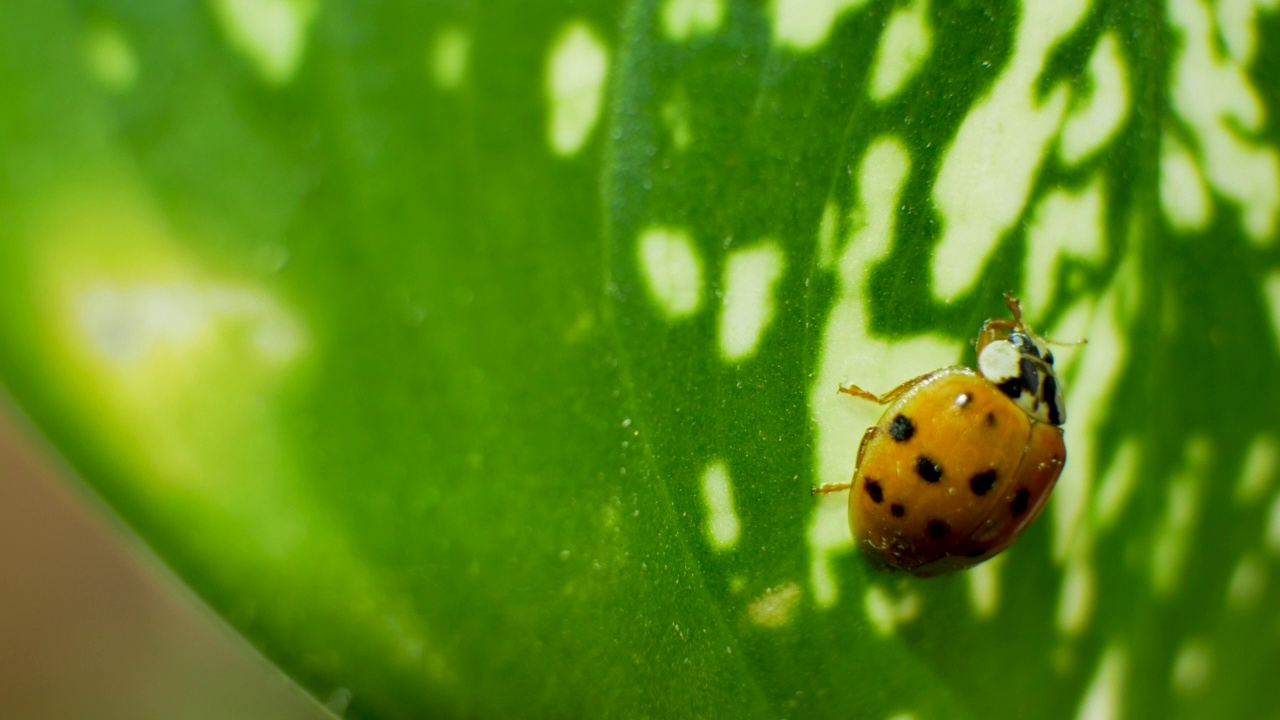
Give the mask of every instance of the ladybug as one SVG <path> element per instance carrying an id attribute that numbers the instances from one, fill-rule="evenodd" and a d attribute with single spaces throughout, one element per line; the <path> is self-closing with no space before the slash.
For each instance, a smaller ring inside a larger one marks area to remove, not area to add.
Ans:
<path id="1" fill-rule="evenodd" d="M 1054 359 L 1045 342 L 1022 321 L 1020 302 L 1007 292 L 1004 297 L 1013 319 L 989 319 L 979 331 L 976 341 L 978 371 L 962 366 L 947 367 L 910 380 L 879 396 L 852 385 L 839 388 L 839 392 L 887 406 L 881 419 L 864 433 L 857 455 L 857 465 L 850 483 L 821 486 L 815 494 L 850 490 L 849 523 L 858 547 L 876 566 L 927 578 L 975 566 L 1006 549 L 1041 512 L 1064 466 L 1066 455 L 1062 427 L 1066 417 L 1061 383 L 1053 367 Z"/>

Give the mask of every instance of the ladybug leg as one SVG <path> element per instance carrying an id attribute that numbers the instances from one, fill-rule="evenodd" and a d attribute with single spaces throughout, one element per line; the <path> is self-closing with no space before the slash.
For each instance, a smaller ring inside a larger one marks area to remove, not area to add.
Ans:
<path id="1" fill-rule="evenodd" d="M 824 484 L 820 486 L 811 488 L 811 495 L 826 494 L 845 491 L 852 488 L 853 482 L 848 483 L 830 484 Z"/>
<path id="2" fill-rule="evenodd" d="M 865 453 L 869 443 L 879 432 L 878 426 L 874 425 L 867 429 L 860 443 L 856 463 L 856 469 L 861 467 Z"/>
<path id="3" fill-rule="evenodd" d="M 920 382 L 936 373 L 931 372 L 914 378 L 903 383 L 884 394 L 878 396 L 855 385 L 847 385 L 839 387 L 838 392 L 874 402 L 880 405 L 886 405 L 892 402 Z"/>

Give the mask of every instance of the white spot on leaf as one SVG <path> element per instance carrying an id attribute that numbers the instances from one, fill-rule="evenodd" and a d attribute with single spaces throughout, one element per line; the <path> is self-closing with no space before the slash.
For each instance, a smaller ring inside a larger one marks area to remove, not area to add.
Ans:
<path id="1" fill-rule="evenodd" d="M 1100 40 L 1089 63 L 1088 74 L 1092 84 L 1092 92 L 1085 98 L 1077 98 L 1076 103 L 1068 115 L 1059 142 L 1059 152 L 1067 164 L 1076 164 L 1111 140 L 1123 123 L 1130 109 L 1128 76 L 1118 42 L 1113 33 L 1106 33 Z"/>
<path id="2" fill-rule="evenodd" d="M 973 567 L 965 574 L 968 581 L 969 598 L 975 614 L 978 618 L 987 618 L 994 614 L 999 605 L 1000 593 L 1000 572 L 1005 556 L 1001 555 L 986 562 Z"/>
<path id="3" fill-rule="evenodd" d="M 738 541 L 740 527 L 739 521 L 734 509 L 733 494 L 727 467 L 720 461 L 709 466 L 704 473 L 702 483 L 703 495 L 707 508 L 707 530 L 710 541 L 717 550 L 728 550 Z"/>
<path id="4" fill-rule="evenodd" d="M 932 46 L 932 33 L 927 17 L 930 0 L 915 0 L 911 5 L 895 10 L 890 17 L 882 34 L 872 67 L 870 94 L 874 100 L 882 102 L 897 94 L 919 70 L 928 56 Z"/>
<path id="5" fill-rule="evenodd" d="M 1117 720 L 1122 716 L 1123 696 L 1127 671 L 1127 656 L 1121 647 L 1113 645 L 1106 650 L 1086 691 L 1076 716 L 1077 720 Z"/>
<path id="6" fill-rule="evenodd" d="M 1138 446 L 1134 440 L 1126 440 L 1120 447 L 1101 480 L 1094 501 L 1093 511 L 1095 523 L 1100 530 L 1114 525 L 1127 504 L 1137 483 L 1137 468 Z"/>
<path id="7" fill-rule="evenodd" d="M 866 273 L 887 255 L 898 215 L 900 192 L 911 170 L 910 156 L 900 141 L 891 136 L 873 140 L 858 169 L 856 191 L 861 197 L 854 215 L 853 234 L 842 250 L 835 269 L 839 285 L 834 306 L 825 326 L 819 371 L 809 400 L 818 434 L 815 447 L 818 484 L 847 482 L 853 473 L 858 438 L 881 414 L 877 405 L 836 394 L 839 387 L 851 381 L 874 392 L 884 392 L 907 379 L 955 362 L 960 345 L 939 337 L 923 336 L 890 342 L 872 337 L 864 297 Z M 807 533 L 811 551 L 811 573 L 816 604 L 826 607 L 836 602 L 835 584 L 829 565 L 835 552 L 852 544 L 844 495 L 829 495 L 821 497 Z"/>
<path id="8" fill-rule="evenodd" d="M 689 316 L 699 308 L 702 291 L 702 263 L 694 248 L 692 241 L 684 231 L 665 228 L 651 228 L 641 234 L 638 245 L 640 267 L 651 295 L 668 319 L 673 320 Z"/>
<path id="9" fill-rule="evenodd" d="M 122 91 L 133 85 L 136 80 L 138 71 L 136 55 L 130 43 L 118 28 L 102 24 L 89 28 L 84 40 L 84 52 L 89 72 L 95 79 L 111 90 Z"/>
<path id="10" fill-rule="evenodd" d="M 1088 558 L 1089 553 L 1086 551 L 1073 554 L 1065 569 L 1063 577 L 1056 619 L 1058 629 L 1061 634 L 1069 636 L 1077 636 L 1087 628 L 1095 602 L 1096 581 L 1092 564 Z"/>
<path id="11" fill-rule="evenodd" d="M 213 0 L 216 15 L 233 46 L 253 64 L 260 77 L 269 84 L 281 85 L 292 78 L 300 64 L 305 47 L 306 35 L 316 13 L 315 0 Z"/>
<path id="12" fill-rule="evenodd" d="M 1173 134 L 1166 132 L 1162 138 L 1159 191 L 1162 210 L 1173 228 L 1183 231 L 1202 230 L 1208 223 L 1212 214 L 1213 206 L 1197 161 L 1188 149 Z"/>
<path id="13" fill-rule="evenodd" d="M 1255 438 L 1251 443 L 1246 454 L 1241 474 L 1236 487 L 1236 499 L 1240 504 L 1250 505 L 1262 499 L 1272 483 L 1280 466 L 1280 445 L 1274 435 L 1262 434 Z"/>
<path id="14" fill-rule="evenodd" d="M 1157 595 L 1168 595 L 1176 588 L 1181 578 L 1191 534 L 1199 515 L 1202 489 L 1207 469 L 1210 446 L 1206 438 L 1196 437 L 1187 442 L 1186 457 L 1182 469 L 1166 482 L 1167 490 L 1165 513 L 1154 538 L 1150 569 L 1153 589 Z"/>
<path id="15" fill-rule="evenodd" d="M 779 587 L 770 589 L 748 607 L 747 612 L 749 620 L 756 625 L 769 628 L 781 628 L 790 622 L 801 596 L 801 591 L 797 583 L 788 583 Z"/>
<path id="16" fill-rule="evenodd" d="M 920 608 L 920 597 L 914 593 L 907 593 L 900 598 L 896 599 L 878 585 L 871 585 L 864 595 L 864 609 L 873 628 L 881 635 L 886 636 L 892 633 L 896 627 L 913 620 L 918 616 Z"/>
<path id="17" fill-rule="evenodd" d="M 1253 608 L 1261 598 L 1265 590 L 1267 579 L 1267 565 L 1264 559 L 1256 555 L 1251 554 L 1241 558 L 1234 569 L 1227 588 L 1227 602 L 1234 610 L 1243 611 Z"/>
<path id="18" fill-rule="evenodd" d="M 772 0 L 771 4 L 773 28 L 773 38 L 776 43 L 802 50 L 812 50 L 827 39 L 837 19 L 842 13 L 856 9 L 864 4 L 867 0 Z"/>
<path id="19" fill-rule="evenodd" d="M 463 27 L 451 26 L 439 31 L 431 47 L 428 58 L 429 69 L 432 79 L 439 88 L 447 90 L 455 89 L 460 86 L 465 78 L 469 62 L 471 36 Z"/>
<path id="20" fill-rule="evenodd" d="M 765 328 L 772 319 L 774 306 L 774 287 L 783 274 L 785 257 L 776 243 L 768 242 L 753 248 L 735 252 L 729 256 L 725 270 L 723 308 L 719 331 L 719 342 L 722 354 L 730 361 L 739 361 L 754 353 Z"/>
<path id="21" fill-rule="evenodd" d="M 1020 216 L 1049 144 L 1061 125 L 1067 106 L 1069 88 L 1060 85 L 1039 99 L 1039 78 L 1049 52 L 1057 41 L 1071 31 L 1083 17 L 1088 3 L 1077 1 L 1025 3 L 1019 23 L 1014 54 L 989 94 L 973 106 L 945 155 L 932 193 L 945 229 L 932 260 L 932 277 L 936 296 L 948 301 L 971 287 L 996 244 Z"/>
<path id="22" fill-rule="evenodd" d="M 1174 108 L 1196 134 L 1208 180 L 1220 192 L 1240 205 L 1242 224 L 1247 236 L 1259 244 L 1270 241 L 1276 229 L 1276 215 L 1280 207 L 1280 158 L 1274 148 L 1251 140 L 1246 134 L 1262 133 L 1266 125 L 1264 107 L 1249 79 L 1245 68 L 1220 54 L 1217 35 L 1209 10 L 1201 0 L 1171 0 L 1168 6 L 1171 25 L 1182 36 L 1170 78 L 1169 95 Z"/>
<path id="23" fill-rule="evenodd" d="M 662 10 L 662 21 L 664 30 L 670 39 L 678 41 L 686 40 L 695 34 L 704 34 L 716 31 L 721 25 L 724 14 L 724 0 L 666 0 Z"/>
<path id="24" fill-rule="evenodd" d="M 1180 695 L 1185 696 L 1194 695 L 1203 689 L 1210 676 L 1212 663 L 1212 655 L 1209 647 L 1203 640 L 1193 639 L 1184 642 L 1177 651 L 1174 661 L 1171 676 L 1171 687 Z"/>
<path id="25" fill-rule="evenodd" d="M 547 66 L 546 91 L 549 105 L 548 140 L 553 151 L 562 156 L 574 155 L 583 146 L 599 119 L 607 76 L 609 59 L 606 47 L 585 22 L 573 21 L 566 26 L 552 45 Z"/>
<path id="26" fill-rule="evenodd" d="M 1077 192 L 1059 189 L 1048 192 L 1035 208 L 1027 231 L 1028 243 L 1026 258 L 1026 281 L 1022 296 L 1024 306 L 1034 313 L 1045 312 L 1057 289 L 1059 263 L 1063 257 L 1072 257 L 1096 263 L 1103 260 L 1105 224 L 1105 195 L 1102 178 L 1097 176 L 1089 184 Z"/>

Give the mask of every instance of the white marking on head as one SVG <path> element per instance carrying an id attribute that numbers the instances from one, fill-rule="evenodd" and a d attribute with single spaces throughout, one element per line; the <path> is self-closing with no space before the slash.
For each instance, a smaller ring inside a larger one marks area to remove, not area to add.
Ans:
<path id="1" fill-rule="evenodd" d="M 1013 344 L 1007 341 L 995 341 L 986 345 L 978 358 L 978 367 L 983 376 L 992 382 L 998 384 L 1012 378 L 1020 377 L 1020 361 L 1023 354 Z"/>

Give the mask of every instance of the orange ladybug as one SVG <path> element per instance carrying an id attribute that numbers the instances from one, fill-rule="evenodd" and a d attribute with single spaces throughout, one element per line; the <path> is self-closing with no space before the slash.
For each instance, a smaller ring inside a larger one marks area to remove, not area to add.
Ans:
<path id="1" fill-rule="evenodd" d="M 879 397 L 853 385 L 839 388 L 840 392 L 887 406 L 882 418 L 863 435 L 852 482 L 815 488 L 815 494 L 851 489 L 848 520 L 858 547 L 878 566 L 928 577 L 968 568 L 989 559 L 1009 546 L 1043 509 L 1067 458 L 1061 427 L 1065 420 L 1062 386 L 1053 367 L 1054 359 L 1045 342 L 1022 321 L 1019 301 L 1006 292 L 1005 299 L 1013 319 L 987 320 L 976 340 L 978 372 L 963 366 L 947 367 L 910 380 Z"/>

